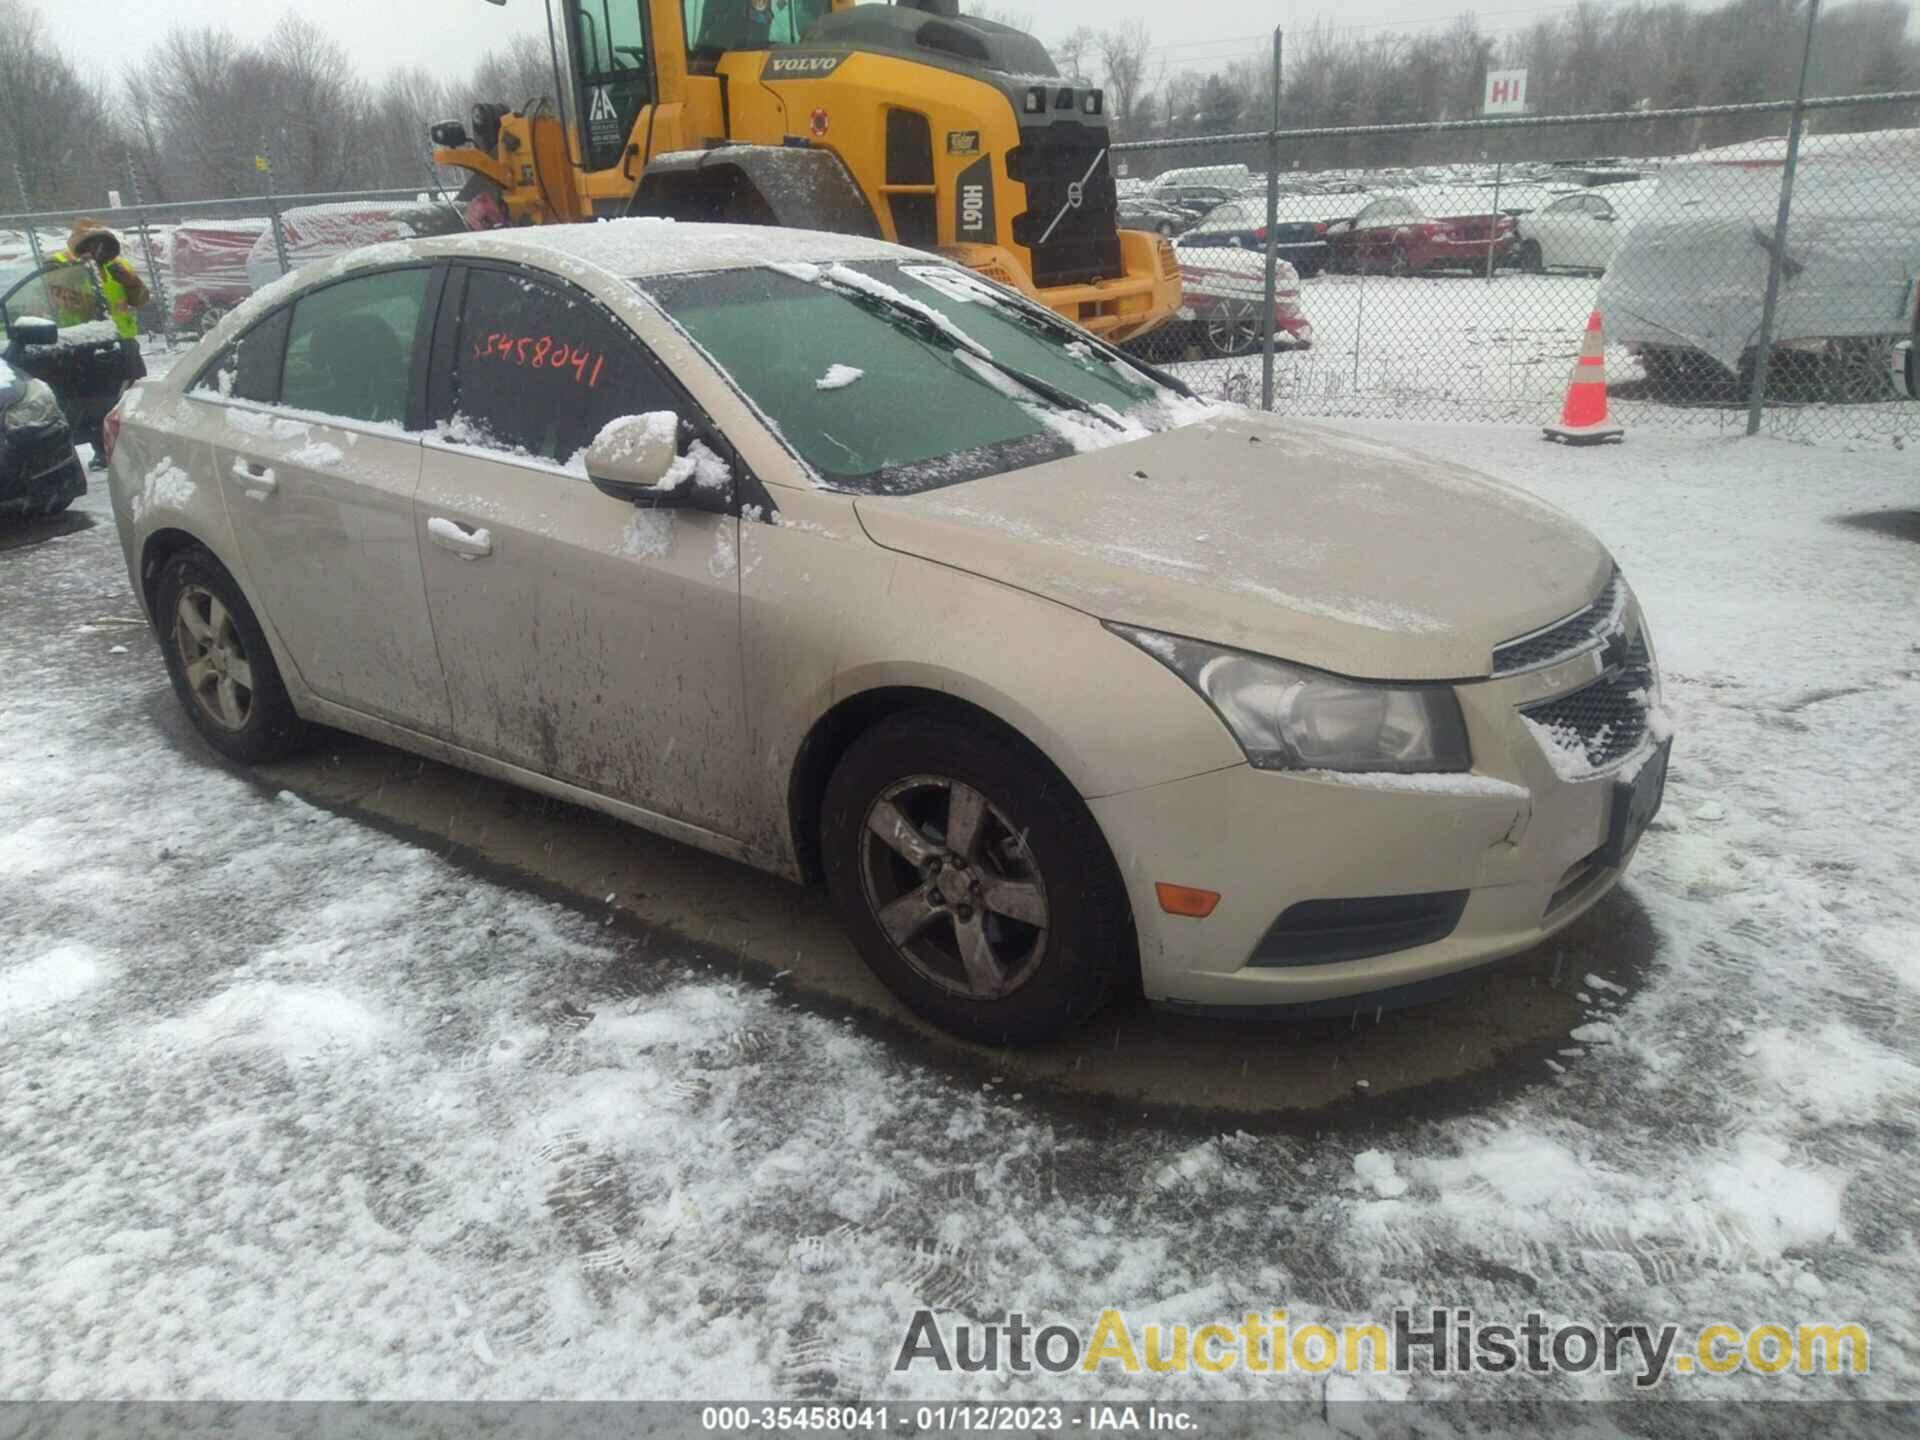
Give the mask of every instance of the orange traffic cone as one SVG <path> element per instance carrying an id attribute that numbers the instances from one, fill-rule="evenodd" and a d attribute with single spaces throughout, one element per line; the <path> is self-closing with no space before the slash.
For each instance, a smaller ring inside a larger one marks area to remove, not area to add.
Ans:
<path id="1" fill-rule="evenodd" d="M 1571 444 L 1589 444 L 1624 439 L 1624 429 L 1610 420 L 1604 359 L 1605 341 L 1600 313 L 1594 309 L 1588 321 L 1581 351 L 1573 369 L 1559 424 L 1544 427 L 1545 437 Z"/>

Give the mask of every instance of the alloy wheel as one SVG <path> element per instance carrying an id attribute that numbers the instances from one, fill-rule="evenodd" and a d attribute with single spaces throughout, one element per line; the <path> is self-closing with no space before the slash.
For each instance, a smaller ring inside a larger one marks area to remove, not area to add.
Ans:
<path id="1" fill-rule="evenodd" d="M 951 993 L 982 1001 L 1004 998 L 1030 980 L 1046 956 L 1050 915 L 1045 883 L 1022 832 L 975 787 L 947 776 L 915 775 L 888 786 L 869 807 L 862 836 L 860 874 L 865 897 L 878 926 L 902 959 L 925 979 Z"/>
<path id="2" fill-rule="evenodd" d="M 1250 301 L 1229 302 L 1205 322 L 1205 336 L 1208 349 L 1217 356 L 1228 357 L 1238 356 L 1260 347 L 1264 339 L 1256 308 Z"/>
<path id="3" fill-rule="evenodd" d="M 205 587 L 190 585 L 181 590 L 175 612 L 175 639 L 189 691 L 203 713 L 223 729 L 236 732 L 244 729 L 253 711 L 254 687 L 251 665 L 232 615 L 218 597 Z"/>

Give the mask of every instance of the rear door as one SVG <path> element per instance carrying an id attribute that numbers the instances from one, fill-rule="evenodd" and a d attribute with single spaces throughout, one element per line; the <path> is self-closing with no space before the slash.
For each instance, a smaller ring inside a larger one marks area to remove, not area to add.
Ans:
<path id="1" fill-rule="evenodd" d="M 452 703 L 456 741 L 474 751 L 716 833 L 738 836 L 747 742 L 741 667 L 737 513 L 639 510 L 594 488 L 577 459 L 609 420 L 668 409 L 682 416 L 683 449 L 696 434 L 738 472 L 738 462 L 639 338 L 590 296 L 544 272 L 475 263 L 455 270 L 436 345 L 431 406 L 438 433 L 428 440 L 416 514 L 432 618 Z"/>
<path id="2" fill-rule="evenodd" d="M 412 509 L 423 458 L 418 416 L 424 412 L 424 350 L 445 268 L 414 266 L 363 273 L 313 289 L 257 325 L 236 347 L 231 383 L 220 363 L 211 370 L 214 393 L 194 392 L 193 399 L 227 407 L 213 455 L 248 582 L 307 686 L 325 700 L 429 735 L 446 736 L 451 718 L 427 612 Z"/>

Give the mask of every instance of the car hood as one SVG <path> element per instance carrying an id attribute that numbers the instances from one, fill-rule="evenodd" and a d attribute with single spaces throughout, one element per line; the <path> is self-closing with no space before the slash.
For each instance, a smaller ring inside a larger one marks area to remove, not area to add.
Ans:
<path id="1" fill-rule="evenodd" d="M 882 547 L 954 567 L 1070 606 L 1096 617 L 1224 644 L 1359 678 L 1433 680 L 1488 675 L 1495 646 L 1577 611 L 1598 593 L 1612 567 L 1604 547 L 1568 516 L 1524 493 L 1466 469 L 1323 426 L 1240 413 L 1128 444 L 908 497 L 862 497 L 855 508 L 869 536 Z"/>

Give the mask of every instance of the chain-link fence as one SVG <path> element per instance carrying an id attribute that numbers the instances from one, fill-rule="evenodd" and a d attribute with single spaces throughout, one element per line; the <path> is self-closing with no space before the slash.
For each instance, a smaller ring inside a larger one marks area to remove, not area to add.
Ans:
<path id="1" fill-rule="evenodd" d="M 1260 405 L 1270 362 L 1273 406 L 1283 414 L 1554 422 L 1591 313 L 1603 316 L 1613 414 L 1628 425 L 1876 439 L 1920 433 L 1920 406 L 1899 400 L 1889 366 L 1894 344 L 1914 331 L 1920 291 L 1920 91 L 1899 94 L 1654 112 L 1295 131 L 1115 146 L 1123 222 L 1175 236 L 1187 292 L 1179 321 L 1136 343 L 1142 353 L 1208 392 Z"/>
<path id="2" fill-rule="evenodd" d="M 0 216 L 0 309 L 8 322 L 27 313 L 52 313 L 50 301 L 37 291 L 35 276 L 65 246 L 72 223 L 83 216 L 106 224 L 121 236 L 125 256 L 147 282 L 152 295 L 139 315 L 147 339 L 166 346 L 197 338 L 254 290 L 298 266 L 365 244 L 463 229 L 461 213 L 443 194 L 404 190 L 251 196 L 228 200 L 149 204 Z"/>

